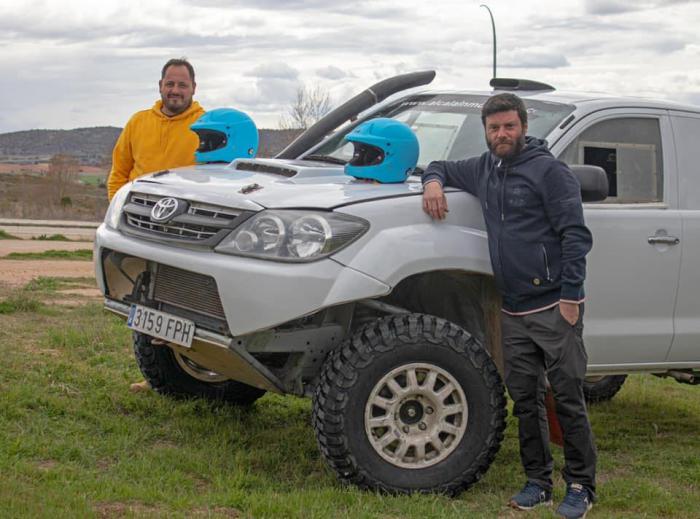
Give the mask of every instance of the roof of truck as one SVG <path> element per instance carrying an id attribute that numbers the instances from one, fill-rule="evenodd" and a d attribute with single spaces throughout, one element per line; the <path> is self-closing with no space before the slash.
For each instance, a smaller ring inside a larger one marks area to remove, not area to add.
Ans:
<path id="1" fill-rule="evenodd" d="M 523 98 L 576 105 L 589 111 L 605 108 L 651 108 L 667 110 L 673 110 L 700 113 L 700 106 L 666 100 L 629 96 L 619 96 L 597 92 L 578 92 L 560 91 L 549 85 L 525 80 L 513 80 L 505 79 L 512 82 L 523 81 L 525 88 L 496 87 L 492 90 L 468 90 L 432 91 L 424 90 L 417 93 L 446 94 L 479 95 L 489 96 L 503 92 L 512 92 Z M 529 89 L 530 85 L 534 89 Z"/>

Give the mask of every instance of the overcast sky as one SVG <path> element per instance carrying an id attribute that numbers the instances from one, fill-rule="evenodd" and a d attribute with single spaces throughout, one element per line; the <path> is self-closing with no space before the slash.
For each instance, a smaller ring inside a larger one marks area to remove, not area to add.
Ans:
<path id="1" fill-rule="evenodd" d="M 527 78 L 547 82 L 562 90 L 584 90 L 672 99 L 700 105 L 700 1 L 665 0 L 540 0 L 531 3 L 520 0 L 357 0 L 353 1 L 293 0 L 0 0 L 0 133 L 37 128 L 72 128 L 90 126 L 123 126 L 132 113 L 151 106 L 158 97 L 157 86 L 161 66 L 168 58 L 186 56 L 196 68 L 198 88 L 195 96 L 206 109 L 228 106 L 247 111 L 261 127 L 274 128 L 301 84 L 326 88 L 337 104 L 381 79 L 401 72 L 436 69 L 435 88 L 487 90 L 492 68 L 491 27 L 488 12 L 478 4 L 487 3 L 496 17 L 499 76 Z"/>

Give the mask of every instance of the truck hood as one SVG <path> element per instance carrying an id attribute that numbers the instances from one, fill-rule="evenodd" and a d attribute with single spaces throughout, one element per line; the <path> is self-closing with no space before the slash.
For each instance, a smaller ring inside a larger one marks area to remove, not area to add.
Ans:
<path id="1" fill-rule="evenodd" d="M 134 182 L 133 191 L 163 194 L 220 205 L 252 210 L 266 208 L 320 208 L 327 209 L 375 199 L 415 195 L 422 193 L 421 181 L 415 176 L 402 184 L 376 184 L 358 180 L 345 174 L 342 166 L 313 161 L 266 159 L 240 159 L 226 165 L 201 165 L 175 169 L 141 177 Z"/>

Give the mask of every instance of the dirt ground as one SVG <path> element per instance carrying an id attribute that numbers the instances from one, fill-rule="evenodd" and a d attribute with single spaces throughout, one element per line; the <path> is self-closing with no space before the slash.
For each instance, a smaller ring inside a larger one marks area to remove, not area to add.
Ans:
<path id="1" fill-rule="evenodd" d="M 56 260 L 12 260 L 0 259 L 0 284 L 9 287 L 17 287 L 25 285 L 34 278 L 43 277 L 66 277 L 70 278 L 79 277 L 94 277 L 94 267 L 92 262 L 88 261 Z"/>
<path id="2" fill-rule="evenodd" d="M 68 260 L 22 260 L 6 259 L 2 257 L 13 252 L 40 252 L 48 250 L 65 250 L 92 249 L 93 244 L 89 242 L 59 242 L 32 240 L 0 240 L 0 288 L 13 288 L 25 285 L 34 278 L 41 277 L 65 277 L 69 278 L 84 277 L 94 277 L 94 267 L 92 261 Z M 90 295 L 99 295 L 96 287 Z"/>

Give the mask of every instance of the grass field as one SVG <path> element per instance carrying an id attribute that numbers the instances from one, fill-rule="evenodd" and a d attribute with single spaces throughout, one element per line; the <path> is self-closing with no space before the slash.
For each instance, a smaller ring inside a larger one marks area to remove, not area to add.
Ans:
<path id="1" fill-rule="evenodd" d="M 65 236 L 61 234 L 53 234 L 49 235 L 43 234 L 42 235 L 30 238 L 33 240 L 44 241 L 71 241 L 70 239 Z"/>
<path id="2" fill-rule="evenodd" d="M 9 259 L 21 259 L 28 260 L 45 259 L 68 260 L 84 260 L 88 261 L 92 260 L 92 249 L 62 250 L 52 250 L 54 249 L 40 252 L 12 252 L 3 257 Z"/>
<path id="3" fill-rule="evenodd" d="M 89 185 L 95 187 L 104 186 L 106 179 L 106 174 L 82 174 L 78 177 L 80 182 L 85 185 Z"/>
<path id="4" fill-rule="evenodd" d="M 18 237 L 8 233 L 7 231 L 0 229 L 0 240 L 14 240 L 19 239 Z"/>
<path id="5" fill-rule="evenodd" d="M 4 172 L 0 166 L 0 216 L 7 218 L 79 220 L 84 221 L 97 221 L 102 220 L 108 205 L 106 189 L 101 181 L 106 173 L 95 171 L 80 174 L 81 181 L 70 182 L 60 190 L 55 179 L 46 174 L 46 164 L 24 166 Z"/>
<path id="6" fill-rule="evenodd" d="M 553 509 L 523 514 L 508 510 L 503 504 L 523 481 L 517 450 L 516 421 L 509 416 L 505 440 L 491 469 L 473 488 L 454 499 L 434 495 L 386 496 L 341 486 L 320 457 L 310 423 L 310 401 L 268 394 L 247 410 L 211 404 L 202 400 L 176 401 L 150 393 L 130 394 L 128 384 L 141 379 L 131 352 L 129 332 L 120 320 L 104 312 L 98 302 L 68 306 L 55 304 L 66 299 L 61 290 L 91 285 L 91 280 L 41 279 L 22 289 L 4 293 L 0 299 L 0 445 L 0 516 L 5 517 L 165 517 L 431 518 L 554 517 Z M 591 416 L 599 451 L 599 501 L 589 518 L 700 517 L 700 389 L 649 376 L 631 376 L 615 400 L 592 407 Z M 557 475 L 556 501 L 563 496 L 563 484 Z M 562 467 L 561 451 L 555 448 L 557 471 Z"/>

